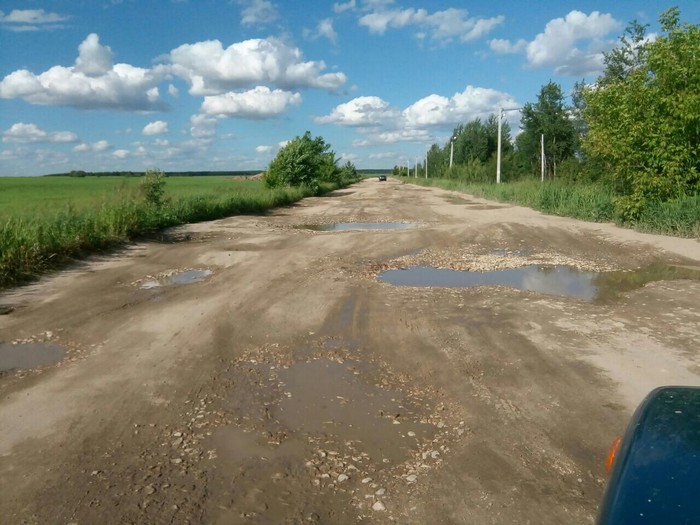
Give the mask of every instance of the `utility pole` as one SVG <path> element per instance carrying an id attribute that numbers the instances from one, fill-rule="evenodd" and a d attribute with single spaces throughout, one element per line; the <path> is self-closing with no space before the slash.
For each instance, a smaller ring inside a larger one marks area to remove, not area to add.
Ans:
<path id="1" fill-rule="evenodd" d="M 504 109 L 499 105 L 498 112 L 498 121 L 497 154 L 497 169 L 496 180 L 497 184 L 501 182 L 501 169 L 502 129 L 502 119 L 505 113 L 509 111 L 516 111 L 522 108 L 512 108 Z"/>
<path id="2" fill-rule="evenodd" d="M 544 182 L 545 172 L 545 159 L 544 138 L 544 134 L 542 134 L 541 137 L 541 182 Z"/>
<path id="3" fill-rule="evenodd" d="M 417 178 L 418 174 L 418 159 L 416 156 L 415 161 L 415 167 L 414 178 Z"/>
<path id="4" fill-rule="evenodd" d="M 428 156 L 426 152 L 425 159 L 425 177 L 427 180 L 428 176 Z"/>
<path id="5" fill-rule="evenodd" d="M 452 168 L 453 164 L 453 158 L 454 142 L 456 137 L 452 137 L 451 140 L 450 160 L 450 162 L 449 167 Z"/>

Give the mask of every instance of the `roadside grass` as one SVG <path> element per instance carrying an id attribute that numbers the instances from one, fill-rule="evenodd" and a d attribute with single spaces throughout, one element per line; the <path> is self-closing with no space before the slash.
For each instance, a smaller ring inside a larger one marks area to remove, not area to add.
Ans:
<path id="1" fill-rule="evenodd" d="M 548 214 L 570 217 L 595 222 L 614 222 L 619 225 L 644 232 L 692 238 L 700 238 L 700 195 L 688 196 L 664 202 L 653 202 L 648 204 L 637 219 L 633 221 L 624 221 L 614 213 L 614 192 L 607 186 L 600 184 L 579 184 L 556 181 L 525 180 L 500 184 L 471 184 L 456 180 L 409 178 L 405 182 L 428 186 L 433 186 L 469 194 L 479 197 L 530 207 Z"/>
<path id="2" fill-rule="evenodd" d="M 0 289 L 29 281 L 72 260 L 119 245 L 135 238 L 172 226 L 242 214 L 258 214 L 275 207 L 288 205 L 314 194 L 310 189 L 288 187 L 268 189 L 259 181 L 209 181 L 193 180 L 181 181 L 168 177 L 166 187 L 166 201 L 160 206 L 148 205 L 138 191 L 139 180 L 105 181 L 84 186 L 85 193 L 71 193 L 71 183 L 62 187 L 63 198 L 44 192 L 41 184 L 20 184 L 20 191 L 15 190 L 16 198 L 23 199 L 24 207 L 17 203 L 17 214 L 0 216 Z M 338 185 L 324 184 L 320 190 L 324 193 L 336 189 Z M 49 187 L 56 189 L 55 181 L 50 181 Z"/>

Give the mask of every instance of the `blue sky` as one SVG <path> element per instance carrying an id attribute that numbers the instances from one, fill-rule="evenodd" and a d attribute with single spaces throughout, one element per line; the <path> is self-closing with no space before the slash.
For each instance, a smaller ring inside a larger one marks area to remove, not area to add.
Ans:
<path id="1" fill-rule="evenodd" d="M 361 168 L 389 168 L 423 156 L 432 143 L 444 144 L 454 126 L 495 113 L 497 106 L 516 107 L 535 100 L 541 85 L 553 79 L 568 93 L 575 80 L 594 81 L 601 69 L 603 51 L 611 49 L 631 19 L 650 24 L 649 32 L 658 31 L 658 15 L 673 4 L 680 7 L 682 20 L 697 24 L 700 19 L 700 1 L 677 1 L 515 0 L 511 1 L 401 0 L 292 1 L 276 0 L 0 0 L 0 176 L 37 175 L 75 170 L 98 171 L 161 169 L 168 171 L 264 169 L 284 142 L 308 130 L 327 139 L 337 155 Z M 518 129 L 518 111 L 507 114 L 512 129 Z"/>

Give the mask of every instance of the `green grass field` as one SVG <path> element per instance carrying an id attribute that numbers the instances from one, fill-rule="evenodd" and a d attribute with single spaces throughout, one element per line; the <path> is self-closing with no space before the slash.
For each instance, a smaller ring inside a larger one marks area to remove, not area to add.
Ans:
<path id="1" fill-rule="evenodd" d="M 0 177 L 0 221 L 12 218 L 31 218 L 49 215 L 68 210 L 80 211 L 99 208 L 114 202 L 131 198 L 138 195 L 141 177 Z M 167 177 L 166 182 L 166 197 L 173 199 L 205 194 L 219 194 L 223 192 L 242 192 L 260 191 L 264 188 L 262 182 L 233 177 L 203 176 L 201 177 Z"/>
<path id="2" fill-rule="evenodd" d="M 0 289 L 31 280 L 74 259 L 121 244 L 130 240 L 171 226 L 244 214 L 262 213 L 275 207 L 287 205 L 314 194 L 315 190 L 303 187 L 267 188 L 262 181 L 212 176 L 195 177 L 166 177 L 164 199 L 156 203 L 147 201 L 141 187 L 144 177 L 72 177 L 0 178 Z M 321 183 L 320 193 L 326 192 L 353 181 L 348 180 L 342 183 Z"/>

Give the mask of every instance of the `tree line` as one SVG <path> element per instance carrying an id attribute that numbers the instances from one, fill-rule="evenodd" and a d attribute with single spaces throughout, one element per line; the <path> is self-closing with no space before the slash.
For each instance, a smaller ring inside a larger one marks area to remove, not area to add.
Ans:
<path id="1" fill-rule="evenodd" d="M 647 206 L 700 192 L 700 26 L 681 22 L 678 8 L 670 8 L 659 17 L 662 34 L 649 38 L 646 26 L 632 21 L 614 49 L 604 55 L 604 72 L 594 83 L 577 82 L 568 98 L 560 85 L 551 81 L 541 87 L 536 101 L 525 104 L 521 111 L 520 133 L 513 140 L 509 126 L 504 122 L 502 128 L 502 181 L 510 181 L 541 176 L 542 152 L 544 148 L 544 177 L 576 183 L 607 185 L 613 189 L 615 214 L 624 219 L 633 221 Z M 442 146 L 433 143 L 427 154 L 429 177 L 455 178 L 477 183 L 495 181 L 498 132 L 498 117 L 493 113 L 486 120 L 476 119 L 455 128 L 449 140 Z M 407 175 L 406 167 L 394 166 L 394 175 Z M 426 166 L 418 165 L 418 172 L 422 174 Z"/>

